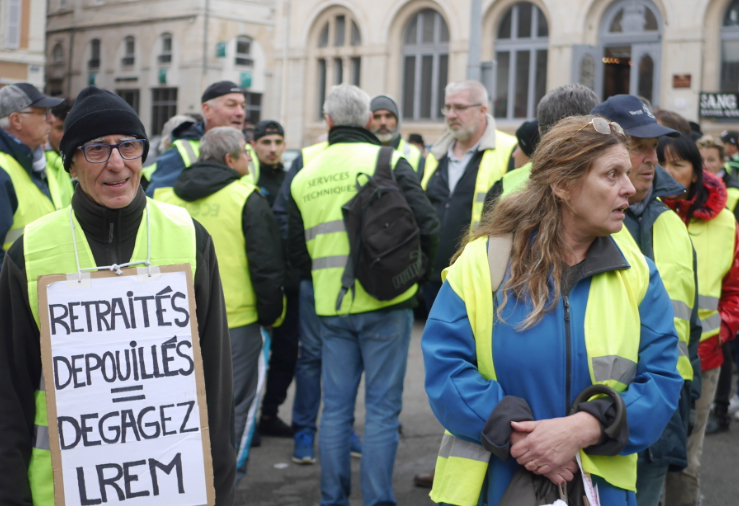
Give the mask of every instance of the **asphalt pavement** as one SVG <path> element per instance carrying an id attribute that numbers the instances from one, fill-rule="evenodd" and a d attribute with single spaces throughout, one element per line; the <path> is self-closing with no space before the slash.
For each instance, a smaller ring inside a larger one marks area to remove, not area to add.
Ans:
<path id="1" fill-rule="evenodd" d="M 403 408 L 400 418 L 402 433 L 396 458 L 393 483 L 398 505 L 434 505 L 428 497 L 429 490 L 413 487 L 413 476 L 418 473 L 432 471 L 443 430 L 429 408 L 423 385 L 424 368 L 420 345 L 423 322 L 417 321 L 413 329 L 403 396 Z M 262 437 L 261 447 L 252 449 L 247 475 L 236 490 L 236 504 L 254 506 L 317 506 L 320 499 L 320 462 L 313 465 L 296 465 L 291 461 L 293 439 Z M 735 421 L 730 432 L 707 437 L 704 445 L 702 478 L 703 506 L 738 506 L 739 500 L 739 421 Z M 356 506 L 362 505 L 359 475 L 361 459 L 353 459 L 351 503 Z M 364 385 L 362 382 L 357 400 L 355 429 L 362 435 L 364 420 Z M 289 390 L 287 401 L 280 407 L 279 417 L 290 424 L 294 385 Z"/>

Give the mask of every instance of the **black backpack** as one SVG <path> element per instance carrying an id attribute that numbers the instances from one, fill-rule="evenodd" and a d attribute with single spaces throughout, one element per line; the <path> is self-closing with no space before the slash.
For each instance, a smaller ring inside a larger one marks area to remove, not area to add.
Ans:
<path id="1" fill-rule="evenodd" d="M 342 278 L 342 287 L 336 302 L 336 310 L 339 311 L 344 297 L 349 290 L 355 291 L 355 280 L 359 280 L 367 294 L 381 301 L 391 300 L 411 288 L 425 272 L 427 259 L 421 250 L 420 232 L 412 211 L 394 178 L 391 164 L 394 148 L 390 146 L 380 148 L 374 176 L 362 173 L 357 175 L 356 184 L 357 194 L 341 208 L 350 244 L 350 253 Z M 366 179 L 366 184 L 360 184 L 360 178 Z"/>

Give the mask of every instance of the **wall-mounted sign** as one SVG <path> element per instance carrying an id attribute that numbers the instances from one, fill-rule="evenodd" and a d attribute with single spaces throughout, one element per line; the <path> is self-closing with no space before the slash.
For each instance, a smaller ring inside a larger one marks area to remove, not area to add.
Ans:
<path id="1" fill-rule="evenodd" d="M 88 77 L 88 86 L 95 86 L 96 84 L 96 80 L 97 72 L 89 72 Z"/>
<path id="2" fill-rule="evenodd" d="M 216 57 L 226 57 L 226 51 L 227 43 L 225 42 L 218 42 L 216 45 Z"/>
<path id="3" fill-rule="evenodd" d="M 252 73 L 250 72 L 241 72 L 240 76 L 241 86 L 243 88 L 250 88 L 252 84 Z"/>
<path id="4" fill-rule="evenodd" d="M 701 92 L 700 96 L 699 111 L 699 116 L 702 118 L 733 119 L 739 119 L 739 94 L 735 93 L 717 93 Z"/>
<path id="5" fill-rule="evenodd" d="M 158 80 L 159 84 L 163 84 L 161 85 L 167 84 L 167 68 L 160 68 L 158 71 Z"/>
<path id="6" fill-rule="evenodd" d="M 673 74 L 673 88 L 691 88 L 691 74 Z"/>

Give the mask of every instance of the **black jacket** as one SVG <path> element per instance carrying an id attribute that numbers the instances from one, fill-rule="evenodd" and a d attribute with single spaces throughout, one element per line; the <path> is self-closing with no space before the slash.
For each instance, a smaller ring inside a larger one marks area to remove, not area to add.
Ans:
<path id="1" fill-rule="evenodd" d="M 702 329 L 698 315 L 698 290 L 696 260 L 695 252 L 693 252 L 693 263 L 696 276 L 695 283 L 696 287 L 695 302 L 690 321 L 691 330 L 688 350 L 694 373 L 694 381 L 685 382 L 677 409 L 659 440 L 645 451 L 650 461 L 668 463 L 672 471 L 678 471 L 687 467 L 687 435 L 691 406 L 700 396 L 700 387 L 701 369 L 698 348 Z M 624 224 L 636 241 L 644 255 L 654 261 L 653 226 L 660 215 L 665 212 L 673 212 L 658 198 L 679 195 L 685 192 L 685 187 L 678 182 L 664 169 L 657 164 L 652 187 L 651 194 L 647 197 L 648 201 L 639 206 L 633 205 L 626 209 Z"/>
<path id="2" fill-rule="evenodd" d="M 453 193 L 450 193 L 448 182 L 448 170 L 449 160 L 447 155 L 442 157 L 436 170 L 427 183 L 426 194 L 434 208 L 441 224 L 440 237 L 442 238 L 430 278 L 431 282 L 441 283 L 441 271 L 449 266 L 451 259 L 465 237 L 469 234 L 473 203 L 475 198 L 475 185 L 479 166 L 485 151 L 477 151 L 471 158 L 455 188 Z"/>
<path id="3" fill-rule="evenodd" d="M 17 240 L 9 250 L 0 274 L 0 407 L 0 429 L 0 504 L 18 506 L 32 504 L 27 472 L 34 433 L 35 400 L 34 392 L 39 384 L 42 370 L 39 331 L 29 306 L 23 240 Z M 203 365 L 216 501 L 219 506 L 233 505 L 236 466 L 234 447 L 232 372 L 230 346 L 226 314 L 216 256 L 211 237 L 201 225 L 194 221 L 196 236 L 196 257 L 197 267 L 194 282 L 198 328 Z M 131 204 L 120 210 L 106 209 L 92 202 L 78 187 L 73 198 L 72 207 L 89 243 L 97 266 L 128 262 L 133 251 L 136 234 L 147 201 L 141 189 Z"/>
<path id="4" fill-rule="evenodd" d="M 435 213 L 421 187 L 417 176 L 408 162 L 405 158 L 400 158 L 393 171 L 394 176 L 413 213 L 420 231 L 421 246 L 423 253 L 427 256 L 429 265 L 433 265 L 438 245 L 439 223 Z M 304 276 L 310 276 L 311 270 L 311 259 L 306 246 L 304 225 L 301 214 L 290 192 L 287 193 L 287 241 L 286 245 L 288 257 L 291 266 L 299 269 Z M 329 133 L 328 141 L 330 146 L 337 143 L 367 143 L 381 146 L 379 140 L 368 130 L 361 128 L 339 126 L 332 129 Z M 402 307 L 415 307 L 416 299 L 412 298 L 407 301 L 387 309 L 398 309 Z M 292 168 L 288 177 L 294 176 Z M 428 276 L 428 270 L 424 277 Z"/>
<path id="5" fill-rule="evenodd" d="M 266 326 L 272 325 L 281 315 L 283 308 L 283 294 L 282 289 L 285 273 L 285 265 L 283 260 L 279 230 L 266 199 L 259 191 L 255 191 L 247 199 L 242 212 L 242 229 L 245 239 L 250 278 L 256 295 L 259 324 Z M 182 199 L 189 202 L 207 197 L 240 179 L 239 173 L 225 165 L 213 162 L 198 162 L 183 170 L 173 188 L 176 195 Z"/>
<path id="6" fill-rule="evenodd" d="M 0 167 L 0 268 L 6 253 L 3 247 L 4 238 L 12 226 L 14 219 L 14 215 L 18 207 L 18 198 L 13 184 L 8 173 Z M 4 130 L 0 129 L 0 151 L 11 156 L 26 170 L 34 184 L 51 200 L 50 192 L 46 181 L 42 179 L 39 173 L 32 170 L 34 154 L 26 145 L 13 140 Z"/>
<path id="7" fill-rule="evenodd" d="M 270 207 L 273 207 L 278 194 L 285 179 L 286 172 L 282 163 L 280 162 L 275 165 L 268 165 L 260 163 L 260 169 L 259 180 L 257 184 L 261 192 L 266 199 Z"/>

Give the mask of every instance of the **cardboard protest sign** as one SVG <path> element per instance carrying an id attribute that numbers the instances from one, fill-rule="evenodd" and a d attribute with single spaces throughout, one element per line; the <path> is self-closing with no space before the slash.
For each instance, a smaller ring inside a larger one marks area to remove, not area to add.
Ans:
<path id="1" fill-rule="evenodd" d="M 127 506 L 212 506 L 215 501 L 206 401 L 190 264 L 155 268 L 153 276 L 148 276 L 146 268 L 124 270 L 121 276 L 107 271 L 87 275 L 80 281 L 77 274 L 42 276 L 38 281 L 41 346 L 47 403 L 49 437 L 54 477 L 55 505 L 123 504 Z"/>

